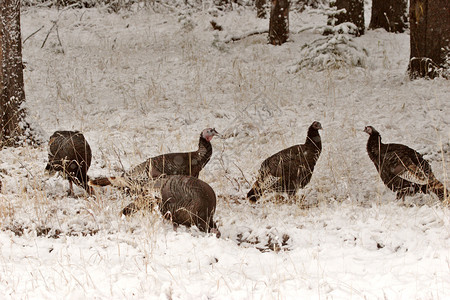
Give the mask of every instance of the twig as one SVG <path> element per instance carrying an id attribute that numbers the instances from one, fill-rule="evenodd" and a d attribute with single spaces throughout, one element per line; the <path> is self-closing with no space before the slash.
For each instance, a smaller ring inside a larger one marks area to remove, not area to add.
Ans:
<path id="1" fill-rule="evenodd" d="M 224 177 L 230 182 L 233 187 L 234 185 L 233 179 L 232 181 L 228 175 L 227 177 L 226 173 L 228 172 L 228 170 L 225 166 L 223 159 L 223 154 L 225 149 L 223 144 L 222 150 L 218 159 L 220 164 L 222 168 L 225 172 Z M 239 186 L 237 186 L 237 187 L 239 191 Z"/>
<path id="2" fill-rule="evenodd" d="M 58 39 L 59 44 L 61 47 L 62 52 L 64 55 L 65 51 L 64 53 L 64 47 L 63 49 L 62 43 L 60 39 L 59 33 L 58 26 L 56 26 L 57 39 Z"/>
<path id="3" fill-rule="evenodd" d="M 383 13 L 386 19 L 389 29 L 390 32 L 392 32 L 392 29 L 390 21 L 385 11 L 384 13 Z"/>
<path id="4" fill-rule="evenodd" d="M 16 159 L 17 158 L 18 159 L 18 163 L 20 164 L 22 168 L 24 168 L 29 175 L 31 175 L 31 176 L 34 180 L 36 177 L 28 168 L 27 166 L 23 164 L 21 160 L 20 161 L 19 156 L 14 155 Z"/>
<path id="5" fill-rule="evenodd" d="M 242 170 L 237 164 L 233 162 L 233 163 L 238 170 L 240 171 L 242 176 L 247 183 L 251 186 L 251 182 L 248 181 L 244 174 Z"/>
<path id="6" fill-rule="evenodd" d="M 23 40 L 23 44 L 31 37 L 44 28 L 44 25 L 42 25 L 39 29 L 35 31 Z"/>
<path id="7" fill-rule="evenodd" d="M 120 154 L 117 150 L 118 149 L 114 147 L 113 150 L 118 159 L 119 162 L 121 166 L 123 172 L 125 173 L 125 168 L 122 162 Z"/>
<path id="8" fill-rule="evenodd" d="M 83 11 L 83 12 L 80 17 L 79 21 L 81 22 L 83 17 L 87 10 Z"/>
<path id="9" fill-rule="evenodd" d="M 43 48 L 51 32 L 56 25 L 57 23 L 57 21 L 53 21 L 53 25 L 48 32 L 45 38 L 41 47 L 42 48 Z"/>

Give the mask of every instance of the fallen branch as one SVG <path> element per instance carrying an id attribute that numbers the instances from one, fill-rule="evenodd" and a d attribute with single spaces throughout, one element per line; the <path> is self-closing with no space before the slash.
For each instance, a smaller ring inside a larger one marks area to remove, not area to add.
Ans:
<path id="1" fill-rule="evenodd" d="M 54 28 L 55 28 L 57 36 L 58 42 L 61 48 L 63 54 L 65 53 L 59 34 L 59 32 L 57 22 L 59 21 L 52 21 L 53 23 L 53 25 L 48 32 L 41 46 L 42 49 L 44 47 L 47 40 L 50 34 L 53 29 Z"/>
<path id="2" fill-rule="evenodd" d="M 244 174 L 244 173 L 240 167 L 235 163 L 233 161 L 233 163 L 238 170 L 240 171 L 243 178 L 249 185 L 250 186 L 252 186 L 252 183 L 248 181 Z"/>
<path id="3" fill-rule="evenodd" d="M 62 53 L 64 54 L 65 52 L 60 38 L 59 33 L 58 26 L 56 26 L 57 39 L 58 39 L 59 44 L 61 47 Z"/>
<path id="4" fill-rule="evenodd" d="M 58 25 L 59 18 L 63 12 L 75 7 L 79 6 L 79 3 L 77 2 L 75 3 L 70 5 L 61 10 L 59 14 L 57 19 L 53 21 L 51 21 L 53 24 L 49 31 L 48 32 L 41 46 L 41 48 L 43 48 L 52 30 L 56 27 L 57 38 L 60 46 L 61 46 L 63 54 L 64 52 L 64 51 L 61 40 L 59 36 Z M 84 12 L 82 15 L 83 16 Z"/>
<path id="5" fill-rule="evenodd" d="M 56 25 L 58 23 L 55 21 L 54 20 L 53 25 L 48 32 L 41 46 L 42 49 L 44 47 L 47 40 L 51 32 Z"/>
<path id="6" fill-rule="evenodd" d="M 39 29 L 34 32 L 24 39 L 23 44 L 31 37 L 44 28 L 44 25 L 42 25 Z"/>
<path id="7" fill-rule="evenodd" d="M 306 26 L 304 27 L 303 27 L 297 31 L 291 31 L 293 30 L 289 31 L 294 34 L 298 34 L 303 32 L 305 31 L 312 30 L 316 29 L 316 26 Z"/>
<path id="8" fill-rule="evenodd" d="M 223 41 L 224 43 L 228 43 L 238 41 L 254 35 L 264 34 L 269 32 L 268 28 L 263 30 L 257 30 L 250 32 L 244 34 L 239 36 L 233 36 Z"/>
<path id="9" fill-rule="evenodd" d="M 54 2 L 50 0 L 51 1 L 49 1 L 42 3 L 36 5 L 36 7 L 46 7 L 48 8 L 54 5 Z"/>

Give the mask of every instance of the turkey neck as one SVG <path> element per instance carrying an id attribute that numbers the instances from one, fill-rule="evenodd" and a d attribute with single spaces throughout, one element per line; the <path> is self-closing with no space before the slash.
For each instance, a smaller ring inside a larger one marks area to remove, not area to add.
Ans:
<path id="1" fill-rule="evenodd" d="M 323 149 L 322 148 L 321 138 L 318 130 L 310 127 L 308 131 L 307 137 L 306 140 L 305 145 L 311 146 L 319 152 Z"/>
<path id="2" fill-rule="evenodd" d="M 200 135 L 199 143 L 199 147 L 197 151 L 195 153 L 199 161 L 202 161 L 202 165 L 205 165 L 209 160 L 212 154 L 212 146 L 210 142 L 205 139 L 201 136 Z"/>
<path id="3" fill-rule="evenodd" d="M 369 137 L 367 144 L 367 151 L 369 156 L 374 163 L 378 163 L 379 160 L 380 150 L 383 145 L 381 141 L 381 137 L 379 133 L 377 132 L 373 132 Z"/>

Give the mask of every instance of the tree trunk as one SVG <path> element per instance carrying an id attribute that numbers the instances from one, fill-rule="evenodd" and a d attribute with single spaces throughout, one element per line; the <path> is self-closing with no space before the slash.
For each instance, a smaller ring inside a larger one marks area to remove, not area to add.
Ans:
<path id="1" fill-rule="evenodd" d="M 338 14 L 337 17 L 336 25 L 346 22 L 350 22 L 356 25 L 358 31 L 354 34 L 357 36 L 363 35 L 365 30 L 364 15 L 364 0 L 336 0 L 336 6 L 338 10 L 345 8 L 347 13 Z"/>
<path id="2" fill-rule="evenodd" d="M 1 0 L 0 5 L 0 58 L 1 62 L 0 71 L 0 134 L 0 149 L 4 146 L 16 145 L 19 141 L 19 137 L 23 136 L 25 129 L 24 123 L 25 111 L 22 107 L 22 104 L 25 100 L 22 57 L 22 46 L 20 30 L 20 0 Z"/>
<path id="3" fill-rule="evenodd" d="M 446 55 L 450 55 L 450 0 L 410 0 L 410 63 L 408 68 L 411 78 L 422 77 L 426 77 L 433 78 L 439 75 L 437 68 L 448 68 L 448 63 L 446 66 Z"/>
<path id="4" fill-rule="evenodd" d="M 389 32 L 403 32 L 407 27 L 407 0 L 373 0 L 372 5 L 371 19 L 369 29 L 383 28 Z"/>
<path id="5" fill-rule="evenodd" d="M 273 45 L 280 45 L 286 42 L 288 38 L 289 34 L 289 0 L 272 0 L 272 4 L 271 8 L 269 26 L 269 43 Z"/>
<path id="6" fill-rule="evenodd" d="M 255 4 L 257 12 L 257 17 L 260 18 L 266 18 L 266 11 L 265 7 L 266 3 L 266 0 L 255 0 Z"/>

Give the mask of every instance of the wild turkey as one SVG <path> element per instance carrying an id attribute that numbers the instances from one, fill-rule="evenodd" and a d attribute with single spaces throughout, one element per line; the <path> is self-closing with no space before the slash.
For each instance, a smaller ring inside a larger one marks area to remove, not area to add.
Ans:
<path id="1" fill-rule="evenodd" d="M 150 158 L 144 162 L 136 166 L 121 177 L 133 183 L 133 187 L 138 187 L 147 184 L 151 179 L 155 179 L 164 174 L 167 175 L 189 175 L 194 177 L 198 177 L 201 170 L 209 161 L 212 154 L 212 148 L 211 141 L 213 137 L 220 134 L 213 128 L 206 128 L 201 132 L 199 140 L 199 146 L 198 150 L 191 152 L 165 154 Z M 101 177 L 90 181 L 91 185 L 105 186 L 111 184 L 114 178 L 115 177 Z"/>
<path id="2" fill-rule="evenodd" d="M 294 195 L 298 189 L 306 186 L 309 182 L 312 176 L 316 162 L 320 155 L 322 147 L 321 139 L 318 130 L 322 129 L 320 122 L 315 121 L 309 127 L 305 144 L 294 145 L 275 154 L 266 159 L 261 165 L 257 179 L 252 188 L 247 194 L 247 198 L 252 202 L 256 202 L 265 191 L 287 192 L 290 196 Z"/>
<path id="3" fill-rule="evenodd" d="M 215 233 L 217 237 L 220 237 L 220 233 L 215 222 L 213 221 L 216 205 L 216 196 L 214 190 L 206 183 L 196 177 L 181 175 L 173 175 L 169 176 L 164 176 L 157 179 L 152 182 L 147 183 L 147 187 L 156 188 L 160 193 L 161 198 L 157 202 L 160 211 L 163 216 L 172 220 L 175 225 L 184 225 L 188 227 L 195 225 L 202 231 Z M 129 215 L 137 211 L 142 208 L 142 203 L 133 202 L 123 209 L 122 212 L 125 215 Z M 124 181 L 119 181 L 119 185 L 124 183 Z M 144 205 L 148 207 L 152 205 Z"/>
<path id="4" fill-rule="evenodd" d="M 74 183 L 84 188 L 90 195 L 94 192 L 88 184 L 89 177 L 88 177 L 87 172 L 90 166 L 92 155 L 91 148 L 81 132 L 77 131 L 56 131 L 50 138 L 48 144 L 48 163 L 45 170 L 51 174 L 60 171 L 65 179 L 69 179 L 70 187 L 69 195 L 73 195 L 73 183 Z"/>
<path id="5" fill-rule="evenodd" d="M 442 202 L 445 198 L 445 194 L 449 192 L 444 188 L 443 184 L 436 179 L 428 162 L 423 158 L 421 154 L 410 148 L 405 145 L 399 144 L 385 144 L 381 142 L 381 137 L 378 131 L 371 126 L 366 126 L 364 130 L 369 136 L 367 144 L 367 151 L 370 158 L 374 164 L 382 180 L 386 186 L 396 193 L 396 198 L 404 200 L 406 195 L 411 196 L 419 192 L 426 193 L 432 192 L 436 194 Z"/>

